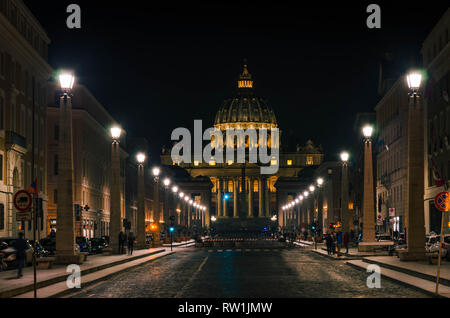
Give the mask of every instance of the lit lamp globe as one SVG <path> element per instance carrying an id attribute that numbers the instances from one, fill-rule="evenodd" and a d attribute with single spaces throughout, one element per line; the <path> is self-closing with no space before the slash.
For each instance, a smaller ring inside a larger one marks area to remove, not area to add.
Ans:
<path id="1" fill-rule="evenodd" d="M 299 197 L 301 202 L 304 198 L 303 195 L 300 195 Z"/>
<path id="2" fill-rule="evenodd" d="M 407 80 L 408 86 L 412 91 L 416 91 L 420 88 L 422 80 L 422 76 L 419 72 L 415 71 L 411 71 L 407 76 Z"/>
<path id="3" fill-rule="evenodd" d="M 121 135 L 122 129 L 120 127 L 116 126 L 115 126 L 111 128 L 110 131 L 112 139 L 116 141 L 119 140 L 119 139 Z"/>
<path id="4" fill-rule="evenodd" d="M 165 178 L 163 182 L 164 186 L 167 187 L 169 186 L 171 182 L 170 179 L 166 178 Z"/>
<path id="5" fill-rule="evenodd" d="M 363 128 L 363 133 L 364 137 L 369 138 L 371 138 L 373 133 L 373 127 L 368 125 L 364 127 Z"/>
<path id="6" fill-rule="evenodd" d="M 71 90 L 73 87 L 75 79 L 73 72 L 69 71 L 61 71 L 59 75 L 59 81 L 61 89 L 66 92 Z"/>
<path id="7" fill-rule="evenodd" d="M 182 192 L 179 193 L 180 198 L 183 198 L 184 197 L 184 193 Z"/>
<path id="8" fill-rule="evenodd" d="M 158 167 L 154 167 L 152 170 L 152 172 L 153 176 L 158 177 L 160 173 L 160 169 Z"/>
<path id="9" fill-rule="evenodd" d="M 348 162 L 349 158 L 349 154 L 346 152 L 342 152 L 340 156 L 343 163 L 344 161 L 344 163 Z"/>
<path id="10" fill-rule="evenodd" d="M 309 192 L 308 191 L 304 191 L 303 196 L 304 194 L 304 198 L 307 198 L 309 194 Z"/>
<path id="11" fill-rule="evenodd" d="M 178 187 L 177 186 L 173 186 L 172 189 L 173 192 L 176 193 L 178 192 Z"/>
<path id="12" fill-rule="evenodd" d="M 312 184 L 309 188 L 309 190 L 311 193 L 315 191 L 315 188 Z"/>
<path id="13" fill-rule="evenodd" d="M 217 220 L 215 216 L 212 216 L 211 219 L 212 222 L 215 222 Z"/>
<path id="14" fill-rule="evenodd" d="M 193 200 L 189 200 L 189 204 L 192 205 L 193 204 Z"/>
<path id="15" fill-rule="evenodd" d="M 317 180 L 317 184 L 319 187 L 323 185 L 324 181 L 323 178 L 318 178 Z"/>
<path id="16" fill-rule="evenodd" d="M 136 156 L 137 161 L 139 164 L 143 164 L 144 163 L 146 159 L 146 155 L 142 153 L 138 153 Z"/>

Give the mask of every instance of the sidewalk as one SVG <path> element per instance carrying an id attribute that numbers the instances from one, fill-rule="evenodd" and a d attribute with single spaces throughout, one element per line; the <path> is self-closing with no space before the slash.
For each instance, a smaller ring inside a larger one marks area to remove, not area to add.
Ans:
<path id="1" fill-rule="evenodd" d="M 426 292 L 435 296 L 436 277 L 437 271 L 437 265 L 430 265 L 427 261 L 415 262 L 403 262 L 396 256 L 379 256 L 377 257 L 368 257 L 361 260 L 354 260 L 346 262 L 346 264 L 355 268 L 366 271 L 368 266 L 371 264 L 375 264 L 381 267 L 381 275 L 387 278 L 397 282 Z M 439 294 L 440 297 L 450 298 L 450 262 L 443 261 L 441 264 Z"/>
<path id="2" fill-rule="evenodd" d="M 353 247 L 349 248 L 349 251 L 347 255 L 345 252 L 345 248 L 341 248 L 341 252 L 336 252 L 337 254 L 332 255 L 328 255 L 326 247 L 320 247 L 322 248 L 315 250 L 311 250 L 314 252 L 321 255 L 334 259 L 340 260 L 361 259 L 365 257 L 377 256 L 388 256 L 388 252 L 386 251 L 368 252 L 359 252 L 357 247 Z"/>
<path id="3" fill-rule="evenodd" d="M 132 256 L 124 255 L 113 255 L 109 256 L 97 255 L 91 255 L 80 267 L 82 276 L 123 264 L 166 252 L 164 248 L 152 248 L 150 249 L 138 250 L 134 252 Z M 17 279 L 17 270 L 11 270 L 0 272 L 0 298 L 7 298 L 12 297 L 33 291 L 33 267 L 27 267 L 23 269 L 23 278 Z M 61 265 L 54 265 L 52 269 L 37 269 L 37 285 L 38 289 L 61 282 L 65 282 L 69 274 L 66 271 L 67 266 Z"/>

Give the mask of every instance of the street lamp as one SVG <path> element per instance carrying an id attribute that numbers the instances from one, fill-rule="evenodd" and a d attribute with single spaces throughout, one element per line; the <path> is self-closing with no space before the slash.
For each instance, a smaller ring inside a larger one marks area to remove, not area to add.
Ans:
<path id="1" fill-rule="evenodd" d="M 315 190 L 315 188 L 312 184 L 309 188 L 309 190 L 312 194 Z"/>
<path id="2" fill-rule="evenodd" d="M 178 192 L 178 187 L 177 186 L 173 186 L 172 189 L 173 192 L 176 193 Z"/>
<path id="3" fill-rule="evenodd" d="M 320 188 L 322 186 L 324 182 L 323 178 L 320 178 L 320 176 L 317 180 L 317 184 Z"/>
<path id="4" fill-rule="evenodd" d="M 165 178 L 163 181 L 164 186 L 167 188 L 168 188 L 171 182 L 172 181 L 168 178 Z"/>
<path id="5" fill-rule="evenodd" d="M 156 225 L 151 227 L 151 229 L 153 232 L 153 247 L 157 247 L 161 246 L 160 235 L 160 230 L 158 224 L 159 224 L 161 219 L 160 214 L 159 191 L 159 178 L 161 171 L 159 167 L 153 167 L 152 170 L 152 174 L 154 178 L 154 186 L 153 203 L 153 207 L 154 221 Z"/>
<path id="6" fill-rule="evenodd" d="M 144 196 L 145 190 L 145 173 L 144 175 L 146 155 L 143 153 L 139 153 L 135 156 L 138 163 L 138 207 L 137 214 L 138 212 L 137 219 L 137 240 L 138 248 L 146 248 L 145 225 L 145 194 Z"/>
<path id="7" fill-rule="evenodd" d="M 424 118 L 423 103 L 419 92 L 422 84 L 422 74 L 418 71 L 412 71 L 406 76 L 409 89 L 408 122 L 408 140 L 407 155 L 408 160 L 407 169 L 408 181 L 407 188 L 408 198 L 406 218 L 407 224 L 406 228 L 407 248 L 405 252 L 399 254 L 400 260 L 406 260 L 410 261 L 425 260 L 425 248 L 423 242 L 425 235 L 425 229 L 424 206 L 423 202 L 424 194 Z M 437 278 L 440 274 L 440 270 L 438 269 Z M 438 290 L 438 283 L 436 287 L 436 293 Z M 441 238 L 443 237 L 443 233 L 441 233 Z M 440 264 L 438 260 L 438 268 Z"/>
<path id="8" fill-rule="evenodd" d="M 342 167 L 341 190 L 341 220 L 343 233 L 347 233 L 349 230 L 349 221 L 348 202 L 349 198 L 348 189 L 348 168 L 349 152 L 342 152 L 340 155 L 342 162 Z M 368 128 L 366 132 L 368 134 Z"/>
<path id="9" fill-rule="evenodd" d="M 61 71 L 59 75 L 59 81 L 61 89 L 65 92 L 68 92 L 72 90 L 75 81 L 75 77 L 73 72 L 71 71 Z"/>
<path id="10" fill-rule="evenodd" d="M 180 198 L 183 198 L 184 197 L 184 193 L 182 192 L 180 192 L 179 195 Z"/>
<path id="11" fill-rule="evenodd" d="M 73 203 L 73 162 L 72 107 L 71 96 L 70 92 L 73 87 L 75 80 L 74 72 L 68 71 L 62 71 L 59 75 L 59 83 L 64 95 L 60 96 L 59 107 L 59 125 L 61 133 L 58 145 L 58 154 L 59 162 L 64 162 L 64 165 L 60 165 L 57 181 L 58 192 L 62 194 L 58 198 L 57 220 L 58 234 L 56 237 L 56 255 L 58 263 L 63 264 L 80 264 L 80 259 L 75 250 L 75 235 L 76 237 Z M 35 167 L 35 133 L 35 98 L 32 98 L 32 117 L 31 124 L 33 133 L 32 138 L 31 167 Z M 34 297 L 37 298 L 36 252 L 35 248 L 33 254 L 34 290 Z M 35 204 L 33 204 L 33 214 L 34 224 L 37 225 L 38 221 Z M 32 91 L 34 97 L 35 93 L 35 81 L 33 77 L 32 82 Z M 33 238 L 36 243 L 36 226 L 33 226 Z M 31 174 L 32 180 L 35 180 L 35 169 L 31 168 Z M 62 139 L 61 136 L 67 136 Z"/>
<path id="12" fill-rule="evenodd" d="M 342 152 L 340 155 L 340 157 L 343 163 L 347 163 L 349 159 L 349 155 L 348 152 Z"/>
<path id="13" fill-rule="evenodd" d="M 373 127 L 369 125 L 365 125 L 367 126 L 363 127 L 363 134 L 365 138 L 371 138 L 373 133 Z"/>
<path id="14" fill-rule="evenodd" d="M 119 126 L 114 126 L 110 128 L 110 133 L 112 140 L 111 165 L 111 182 L 110 186 L 111 188 L 110 193 L 111 191 L 110 226 L 110 234 L 111 246 L 114 252 L 116 249 L 120 255 L 121 251 L 119 249 L 119 234 L 122 230 L 123 224 L 121 217 L 121 207 L 120 188 L 121 190 L 120 181 L 120 151 L 119 142 L 122 130 Z"/>

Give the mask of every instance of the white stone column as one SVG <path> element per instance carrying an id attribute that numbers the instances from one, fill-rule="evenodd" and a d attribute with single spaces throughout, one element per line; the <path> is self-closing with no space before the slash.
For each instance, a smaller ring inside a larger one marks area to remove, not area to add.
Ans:
<path id="1" fill-rule="evenodd" d="M 234 200 L 233 209 L 233 216 L 234 218 L 238 218 L 239 217 L 238 212 L 238 208 L 239 190 L 239 178 L 234 178 L 233 181 L 233 202 Z"/>
<path id="2" fill-rule="evenodd" d="M 249 177 L 249 185 L 248 206 L 248 217 L 253 217 L 253 195 L 254 185 L 254 181 L 252 177 Z"/>

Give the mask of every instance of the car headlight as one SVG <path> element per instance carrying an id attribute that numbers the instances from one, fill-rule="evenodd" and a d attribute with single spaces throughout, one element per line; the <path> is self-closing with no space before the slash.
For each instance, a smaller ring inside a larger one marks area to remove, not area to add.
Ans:
<path id="1" fill-rule="evenodd" d="M 16 255 L 14 254 L 10 254 L 6 259 L 6 261 L 14 261 L 16 259 Z"/>

